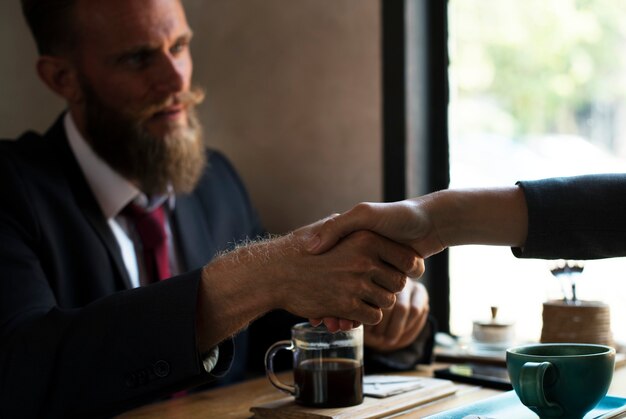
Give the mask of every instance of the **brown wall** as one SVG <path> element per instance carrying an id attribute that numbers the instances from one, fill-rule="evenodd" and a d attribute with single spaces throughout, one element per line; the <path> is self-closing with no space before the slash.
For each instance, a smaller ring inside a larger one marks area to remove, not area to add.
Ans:
<path id="1" fill-rule="evenodd" d="M 193 50 L 195 67 L 194 80 L 207 89 L 207 99 L 199 112 L 205 126 L 208 144 L 225 152 L 239 170 L 266 225 L 272 232 L 281 232 L 312 221 L 332 212 L 345 210 L 360 200 L 381 200 L 381 156 L 379 16 L 379 0 L 185 0 L 189 20 L 194 32 Z M 0 71 L 0 89 L 5 99 L 0 104 L 0 137 L 13 137 L 27 128 L 43 130 L 63 108 L 62 103 L 45 90 L 34 74 L 35 49 L 19 13 L 17 1 L 0 2 L 0 48 L 5 52 Z"/>

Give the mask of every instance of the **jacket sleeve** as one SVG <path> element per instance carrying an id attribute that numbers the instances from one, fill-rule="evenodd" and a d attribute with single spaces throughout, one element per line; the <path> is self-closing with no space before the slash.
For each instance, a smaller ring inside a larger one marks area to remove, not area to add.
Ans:
<path id="1" fill-rule="evenodd" d="M 626 174 L 603 174 L 518 182 L 524 191 L 528 208 L 528 236 L 524 247 L 512 249 L 515 256 L 522 258 L 565 259 L 593 259 L 626 256 Z"/>
<path id="2" fill-rule="evenodd" d="M 230 340 L 221 345 L 219 361 L 210 374 L 205 371 L 196 348 L 195 333 L 195 310 L 200 271 L 193 271 L 183 276 L 142 288 L 114 293 L 80 308 L 64 309 L 59 306 L 45 271 L 40 249 L 43 245 L 36 217 L 19 172 L 0 149 L 0 285 L 0 417 L 93 417 L 108 416 L 137 405 L 210 380 L 228 369 L 232 352 Z"/>

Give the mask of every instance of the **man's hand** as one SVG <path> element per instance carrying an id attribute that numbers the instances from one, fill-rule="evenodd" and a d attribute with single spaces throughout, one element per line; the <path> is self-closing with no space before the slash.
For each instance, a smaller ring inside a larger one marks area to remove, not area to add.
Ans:
<path id="1" fill-rule="evenodd" d="M 403 290 L 396 296 L 396 302 L 393 307 L 383 310 L 383 320 L 375 326 L 366 325 L 364 329 L 365 345 L 380 352 L 388 352 L 403 348 L 413 343 L 427 322 L 429 310 L 429 298 L 427 290 L 421 283 L 409 280 Z M 323 322 L 330 331 L 349 330 L 361 324 L 350 320 L 327 317 L 322 319 L 309 319 L 310 323 L 315 326 Z"/>
<path id="2" fill-rule="evenodd" d="M 421 283 L 409 280 L 403 290 L 397 296 L 396 303 L 393 307 L 383 310 L 383 319 L 378 325 L 364 327 L 364 342 L 366 346 L 380 352 L 388 352 L 403 348 L 414 342 L 426 323 L 429 311 L 429 299 L 427 291 Z"/>
<path id="3" fill-rule="evenodd" d="M 332 310 L 345 312 L 348 316 L 338 316 L 352 319 L 365 324 L 375 324 L 382 320 L 382 309 L 392 307 L 396 300 L 396 294 L 404 288 L 406 281 L 406 273 L 414 271 L 422 261 L 410 248 L 368 231 L 361 231 L 350 234 L 340 240 L 333 248 L 321 255 L 311 255 L 304 247 L 310 232 L 306 229 L 300 229 L 290 239 L 297 252 L 289 254 L 278 268 L 282 271 L 288 266 L 295 270 L 277 285 L 276 291 L 282 299 L 281 308 L 304 317 L 320 317 L 307 315 L 305 312 L 327 313 Z M 283 271 L 275 274 L 285 276 Z"/>

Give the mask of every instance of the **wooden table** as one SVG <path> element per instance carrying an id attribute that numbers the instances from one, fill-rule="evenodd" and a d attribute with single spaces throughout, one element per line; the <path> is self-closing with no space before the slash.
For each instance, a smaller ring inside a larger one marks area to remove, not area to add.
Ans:
<path id="1" fill-rule="evenodd" d="M 285 397 L 284 393 L 278 391 L 263 377 L 238 384 L 194 394 L 179 398 L 144 406 L 124 414 L 119 417 L 127 419 L 135 418 L 252 418 L 250 407 L 262 404 Z M 471 385 L 459 384 L 456 394 L 415 408 L 393 417 L 410 418 L 421 418 L 425 416 L 474 402 L 500 393 L 500 391 Z M 626 397 L 626 368 L 618 368 L 615 373 L 609 394 Z M 431 376 L 434 368 L 442 367 L 442 365 L 424 366 L 414 372 L 405 373 L 406 375 L 425 376 Z"/>

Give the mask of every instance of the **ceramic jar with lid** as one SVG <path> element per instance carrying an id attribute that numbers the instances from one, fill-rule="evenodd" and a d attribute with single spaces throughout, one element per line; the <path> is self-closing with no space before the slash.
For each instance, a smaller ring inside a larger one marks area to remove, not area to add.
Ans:
<path id="1" fill-rule="evenodd" d="M 498 307 L 491 307 L 492 319 L 475 321 L 473 322 L 472 337 L 472 348 L 478 351 L 498 351 L 505 350 L 514 343 L 514 323 L 503 321 L 497 318 Z"/>

